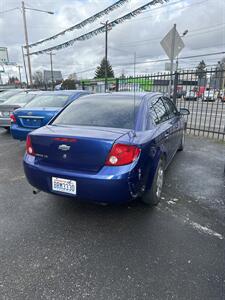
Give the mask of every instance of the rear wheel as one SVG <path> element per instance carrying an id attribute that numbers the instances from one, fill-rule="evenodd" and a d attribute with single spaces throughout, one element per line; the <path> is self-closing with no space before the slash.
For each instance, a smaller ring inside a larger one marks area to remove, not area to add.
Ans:
<path id="1" fill-rule="evenodd" d="M 179 148 L 178 147 L 178 151 L 183 151 L 185 142 L 185 133 L 183 129 L 182 136 Z"/>
<path id="2" fill-rule="evenodd" d="M 148 205 L 155 206 L 159 203 L 162 191 L 164 179 L 164 164 L 162 159 L 160 159 L 157 167 L 152 185 L 151 189 L 147 191 L 146 191 L 141 200 L 146 204 Z"/>

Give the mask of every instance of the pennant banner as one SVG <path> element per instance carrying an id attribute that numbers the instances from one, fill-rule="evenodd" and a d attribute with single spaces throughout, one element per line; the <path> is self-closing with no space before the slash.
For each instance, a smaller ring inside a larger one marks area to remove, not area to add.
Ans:
<path id="1" fill-rule="evenodd" d="M 35 43 L 28 45 L 30 48 L 38 45 L 48 41 L 53 40 L 63 35 L 67 32 L 70 32 L 76 29 L 80 29 L 84 27 L 88 24 L 92 23 L 103 16 L 109 14 L 109 13 L 125 4 L 125 3 L 129 1 L 130 0 L 120 0 L 103 10 L 88 18 L 77 24 L 62 31 L 57 34 L 45 39 L 39 41 Z"/>
<path id="2" fill-rule="evenodd" d="M 34 52 L 30 53 L 30 55 L 38 55 L 53 51 L 54 50 L 58 50 L 66 48 L 73 45 L 75 43 L 79 41 L 82 41 L 90 39 L 95 36 L 101 33 L 105 32 L 105 26 L 102 26 L 92 31 L 82 35 L 78 37 L 58 45 L 49 48 Z M 131 12 L 113 21 L 108 23 L 108 27 L 114 27 L 119 24 L 123 23 L 125 21 L 137 16 L 147 9 L 154 5 L 158 4 L 162 4 L 169 1 L 170 0 L 153 0 Z"/>

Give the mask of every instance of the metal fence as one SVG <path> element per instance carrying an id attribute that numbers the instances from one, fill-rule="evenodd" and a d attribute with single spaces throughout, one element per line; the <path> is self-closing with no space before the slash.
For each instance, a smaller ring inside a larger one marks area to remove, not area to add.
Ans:
<path id="1" fill-rule="evenodd" d="M 187 118 L 187 133 L 188 133 L 200 136 L 212 137 L 221 140 L 225 140 L 225 70 L 216 68 L 217 69 L 203 70 L 197 70 L 181 71 L 173 73 L 160 73 L 134 77 L 108 78 L 108 87 L 109 91 L 145 91 L 160 92 L 170 97 L 176 104 L 178 108 L 189 108 L 190 114 Z M 79 81 L 78 88 L 87 89 L 93 92 L 104 92 L 105 88 L 105 84 L 104 79 L 95 79 L 93 80 Z"/>
<path id="2" fill-rule="evenodd" d="M 211 69 L 212 70 L 188 71 L 175 72 L 174 74 L 171 74 L 160 73 L 151 75 L 116 79 L 114 83 L 109 83 L 109 89 L 119 91 L 150 91 L 161 92 L 166 95 L 171 97 L 176 104 L 178 108 L 189 108 L 190 114 L 187 119 L 187 132 L 199 136 L 201 135 L 218 139 L 225 140 L 225 70 Z M 171 90 L 169 93 L 170 81 L 171 83 Z"/>

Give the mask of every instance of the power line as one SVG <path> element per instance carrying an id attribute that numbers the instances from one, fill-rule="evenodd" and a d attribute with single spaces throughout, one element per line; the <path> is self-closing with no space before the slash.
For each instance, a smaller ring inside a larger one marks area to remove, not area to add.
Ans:
<path id="1" fill-rule="evenodd" d="M 185 6 L 170 10 L 168 11 L 171 12 L 176 10 L 182 10 L 190 7 L 195 5 L 199 5 L 209 1 L 211 0 L 204 0 L 204 1 L 193 3 L 189 5 L 185 5 Z M 153 10 L 157 10 L 163 8 L 164 8 L 170 5 L 182 3 L 184 1 L 176 1 L 178 2 L 173 2 L 162 7 L 157 8 L 153 9 L 146 10 L 145 12 L 146 14 L 146 12 L 151 14 Z M 138 22 L 139 20 L 146 19 L 150 17 L 154 17 L 158 14 L 155 15 L 154 13 L 154 16 L 150 16 L 139 18 L 136 20 L 134 20 L 134 22 Z"/>
<path id="2" fill-rule="evenodd" d="M 14 8 L 2 11 L 0 11 L 0 14 L 2 14 L 13 11 L 19 9 L 19 7 L 16 7 Z"/>
<path id="3" fill-rule="evenodd" d="M 214 26 L 201 28 L 202 29 L 196 29 L 189 31 L 192 34 L 188 34 L 185 38 L 188 38 L 192 36 L 202 34 L 206 34 L 215 31 L 219 30 L 215 28 L 222 26 L 220 27 L 223 27 L 225 24 L 225 23 L 222 23 Z M 127 47 L 136 47 L 140 45 L 140 43 L 144 45 L 145 44 L 149 42 L 158 41 L 162 40 L 158 38 L 152 38 L 154 39 L 137 40 L 131 42 L 125 43 L 120 43 L 121 48 L 122 47 L 126 47 L 126 45 L 131 45 Z M 203 32 L 201 31 L 207 30 L 207 32 Z M 139 43 L 139 45 L 136 44 Z M 199 32 L 200 30 L 201 32 Z M 192 33 L 193 31 L 193 35 Z M 213 30 L 210 30 L 211 29 Z M 197 33 L 198 32 L 200 33 Z"/>
<path id="4" fill-rule="evenodd" d="M 73 45 L 75 42 L 82 41 L 89 39 L 105 31 L 105 26 L 101 26 L 96 29 L 89 32 L 71 40 L 65 42 L 49 48 L 34 52 L 33 52 L 29 55 L 37 55 L 41 54 L 55 50 L 59 50 Z M 167 2 L 169 0 L 153 0 L 143 5 L 132 11 L 108 23 L 109 26 L 114 27 L 121 23 L 122 23 L 140 14 L 144 11 L 149 7 L 156 4 L 161 3 Z"/>
<path id="5" fill-rule="evenodd" d="M 214 56 L 218 55 L 225 54 L 225 51 L 220 51 L 222 52 L 208 53 L 203 54 L 188 56 L 180 57 L 180 60 L 184 60 L 193 58 L 202 57 Z M 166 62 L 170 60 L 167 58 L 163 59 L 151 60 L 148 61 L 142 62 L 136 62 L 136 64 L 148 64 L 162 62 Z M 129 63 L 119 64 L 112 64 L 113 68 L 125 66 L 133 66 L 133 62 Z M 77 74 L 86 73 L 91 71 L 96 70 L 96 67 L 94 67 L 92 68 L 87 69 L 77 72 L 75 73 Z M 145 58 L 143 57 L 136 57 L 139 58 Z"/>
<path id="6" fill-rule="evenodd" d="M 55 39 L 62 35 L 63 35 L 67 32 L 68 32 L 72 31 L 76 29 L 80 29 L 84 27 L 88 24 L 92 23 L 104 15 L 110 14 L 109 13 L 125 4 L 125 3 L 129 1 L 130 0 L 118 0 L 113 4 L 107 7 L 103 10 L 82 21 L 54 35 L 39 41 L 31 44 L 30 43 L 29 47 L 33 47 L 43 43 L 50 40 Z"/>

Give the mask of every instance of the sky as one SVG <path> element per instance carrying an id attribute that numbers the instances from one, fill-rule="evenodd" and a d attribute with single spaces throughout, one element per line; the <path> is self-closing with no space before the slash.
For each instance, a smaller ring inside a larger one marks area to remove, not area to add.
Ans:
<path id="1" fill-rule="evenodd" d="M 184 38 L 185 47 L 180 54 L 179 66 L 184 69 L 193 69 L 202 58 L 182 59 L 182 57 L 225 51 L 225 0 L 171 0 L 166 3 L 154 6 L 140 15 L 114 27 L 109 33 L 109 43 L 108 58 L 113 67 L 116 76 L 120 76 L 123 72 L 127 75 L 133 74 L 134 53 L 136 53 L 137 61 L 136 71 L 139 75 L 165 71 L 165 62 L 153 62 L 167 57 L 160 44 L 161 40 L 176 22 L 178 32 L 182 34 L 187 29 L 188 33 Z M 27 19 L 29 43 L 32 43 L 55 34 L 85 19 L 112 4 L 116 0 L 25 0 L 25 6 L 32 8 L 53 11 L 53 15 L 27 10 Z M 64 78 L 75 72 L 79 78 L 93 78 L 95 69 L 104 56 L 104 32 L 88 40 L 76 43 L 71 47 L 54 52 L 53 62 L 55 70 L 61 70 Z M 7 47 L 10 61 L 22 65 L 21 45 L 24 45 L 24 35 L 21 8 L 6 12 L 8 10 L 21 7 L 21 0 L 0 0 L 0 47 Z M 111 21 L 129 12 L 150 1 L 151 0 L 131 0 L 118 9 L 80 30 L 75 30 L 56 39 L 33 48 L 32 51 L 44 49 L 61 43 L 88 32 L 100 26 L 100 22 Z M 31 56 L 32 72 L 45 69 L 50 69 L 50 62 L 49 55 L 43 54 L 38 56 Z M 213 67 L 224 55 L 202 57 L 209 67 Z M 6 67 L 5 79 L 8 75 L 17 75 L 17 67 Z M 24 80 L 24 72 L 22 68 L 22 75 Z"/>

